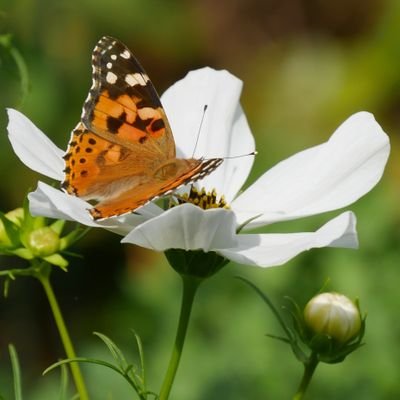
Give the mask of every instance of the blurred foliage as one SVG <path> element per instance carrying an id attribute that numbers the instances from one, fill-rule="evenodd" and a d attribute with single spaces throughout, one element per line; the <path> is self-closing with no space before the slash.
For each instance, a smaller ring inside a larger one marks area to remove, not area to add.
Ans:
<path id="1" fill-rule="evenodd" d="M 311 386 L 309 399 L 399 399 L 400 335 L 398 281 L 400 222 L 399 200 L 400 64 L 398 46 L 400 35 L 400 3 L 395 0 L 245 0 L 221 1 L 93 0 L 0 0 L 0 35 L 11 34 L 13 46 L 25 60 L 29 77 L 29 92 L 23 99 L 19 73 L 12 55 L 5 47 L 0 47 L 0 108 L 18 107 L 62 148 L 66 148 L 70 131 L 76 124 L 91 81 L 90 57 L 93 46 L 102 35 L 113 35 L 126 43 L 142 62 L 160 93 L 192 69 L 207 65 L 217 68 L 226 68 L 244 81 L 242 102 L 257 142 L 258 155 L 250 181 L 280 160 L 300 150 L 324 141 L 345 118 L 359 110 L 371 111 L 391 137 L 392 153 L 383 181 L 373 191 L 351 208 L 357 213 L 361 250 L 322 249 L 301 255 L 283 267 L 264 270 L 231 264 L 201 288 L 195 307 L 184 354 L 172 397 L 176 400 L 200 400 L 287 399 L 292 395 L 301 377 L 301 368 L 287 348 L 265 337 L 265 333 L 281 333 L 270 313 L 254 293 L 233 277 L 240 274 L 253 281 L 278 304 L 286 294 L 304 304 L 330 276 L 332 289 L 360 299 L 368 315 L 366 346 L 340 365 L 320 367 Z M 61 271 L 55 274 L 55 286 L 80 355 L 90 357 L 106 357 L 106 353 L 91 332 L 95 330 L 107 334 L 135 357 L 130 328 L 134 328 L 143 339 L 151 389 L 158 390 L 168 359 L 175 332 L 180 292 L 179 279 L 162 257 L 141 249 L 119 244 L 119 238 L 106 232 L 92 231 L 78 249 L 85 257 L 74 262 L 67 275 Z M 56 372 L 43 378 L 40 373 L 63 354 L 44 296 L 35 281 L 19 280 L 11 289 L 9 297 L 0 301 L 0 394 L 11 399 L 11 374 L 7 344 L 13 341 L 20 357 L 24 387 L 29 399 L 55 399 L 58 392 L 59 376 Z M 6 139 L 6 112 L 0 111 L 0 209 L 6 211 L 19 206 L 28 189 L 35 187 L 38 177 L 18 161 Z M 84 367 L 94 399 L 126 399 L 130 390 L 120 378 L 99 367 Z M 329 214 L 301 221 L 273 225 L 270 230 L 313 230 L 329 218 Z"/>

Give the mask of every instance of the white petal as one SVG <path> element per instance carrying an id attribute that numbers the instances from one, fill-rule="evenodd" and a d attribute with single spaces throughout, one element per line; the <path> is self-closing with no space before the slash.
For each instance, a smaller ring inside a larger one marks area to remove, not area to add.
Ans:
<path id="1" fill-rule="evenodd" d="M 33 170 L 51 178 L 61 181 L 63 178 L 63 173 L 64 163 L 62 157 L 65 152 L 60 149 L 24 115 L 18 111 L 13 109 L 7 109 L 9 119 L 8 128 L 8 136 L 15 153 L 23 163 Z"/>
<path id="2" fill-rule="evenodd" d="M 243 264 L 267 267 L 282 265 L 300 253 L 313 248 L 334 247 L 357 248 L 358 244 L 356 229 L 356 219 L 353 213 L 349 212 L 345 212 L 328 222 L 315 232 L 303 233 L 281 234 L 246 234 L 238 235 L 239 239 L 239 244 L 237 248 L 217 250 L 218 253 L 233 261 Z"/>
<path id="3" fill-rule="evenodd" d="M 162 95 L 162 101 L 171 126 L 176 143 L 179 157 L 191 157 L 202 158 L 235 156 L 246 154 L 254 150 L 254 140 L 239 102 L 242 86 L 242 82 L 225 70 L 217 71 L 210 68 L 203 68 L 189 73 L 186 77 L 173 85 Z M 253 157 L 244 157 L 232 160 L 225 160 L 221 166 L 200 184 L 210 190 L 215 188 L 220 195 L 224 194 L 229 202 L 242 186 L 248 175 L 253 162 Z M 208 106 L 200 133 L 199 129 L 205 104 Z"/>
<path id="4" fill-rule="evenodd" d="M 140 246 L 158 251 L 162 251 L 173 248 L 179 248 L 187 250 L 193 250 L 202 249 L 207 252 L 217 248 L 225 248 L 236 247 L 237 243 L 235 231 L 236 223 L 235 216 L 230 210 L 220 209 L 215 209 L 203 210 L 199 207 L 189 204 L 184 204 L 179 206 L 172 208 L 160 215 L 140 225 L 127 235 L 122 241 L 136 244 Z"/>
<path id="5" fill-rule="evenodd" d="M 29 199 L 30 211 L 34 216 L 43 216 L 52 218 L 69 220 L 78 222 L 88 226 L 97 226 L 97 224 L 90 215 L 87 210 L 90 208 L 90 204 L 77 197 L 71 196 L 42 182 L 39 181 L 37 189 L 33 192 L 29 193 L 28 198 Z"/>
<path id="6" fill-rule="evenodd" d="M 88 211 L 91 205 L 85 201 L 77 197 L 69 195 L 40 181 L 36 190 L 28 195 L 30 211 L 33 215 L 39 215 L 57 219 L 61 219 L 75 221 L 87 226 L 107 229 L 121 235 L 125 235 L 133 229 L 137 225 L 156 215 L 161 211 L 158 207 L 154 205 L 142 207 L 142 215 L 133 214 L 129 214 L 122 216 L 100 221 L 94 221 Z"/>
<path id="7" fill-rule="evenodd" d="M 344 207 L 354 202 L 373 188 L 381 178 L 389 155 L 390 149 L 389 139 L 371 113 L 361 112 L 352 116 L 341 125 L 326 143 L 320 145 L 301 152 L 278 164 L 262 176 L 232 203 L 232 208 L 237 214 L 238 222 L 241 223 L 257 215 L 262 215 L 248 224 L 246 228 L 312 215 Z"/>
<path id="8" fill-rule="evenodd" d="M 228 203 L 232 202 L 247 179 L 254 162 L 254 156 L 247 155 L 255 150 L 255 142 L 248 125 L 246 117 L 240 105 L 238 105 L 232 127 L 229 148 L 227 152 L 230 156 L 244 156 L 237 158 L 224 160 L 221 166 L 215 171 L 199 182 L 197 186 L 206 188 L 208 190 L 216 189 L 219 196 L 223 195 Z"/>

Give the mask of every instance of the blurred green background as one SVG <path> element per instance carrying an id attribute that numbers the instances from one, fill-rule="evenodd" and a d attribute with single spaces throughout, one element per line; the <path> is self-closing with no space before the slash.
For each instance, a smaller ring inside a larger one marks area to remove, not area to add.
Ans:
<path id="1" fill-rule="evenodd" d="M 22 164 L 13 153 L 7 139 L 5 107 L 19 108 L 61 148 L 66 148 L 71 130 L 76 124 L 91 81 L 90 56 L 96 41 L 103 35 L 113 35 L 128 45 L 141 61 L 160 93 L 192 69 L 208 65 L 218 69 L 225 68 L 244 81 L 242 102 L 257 143 L 258 155 L 249 182 L 280 160 L 307 147 L 323 142 L 346 117 L 359 110 L 371 111 L 391 137 L 392 153 L 383 179 L 371 193 L 349 208 L 357 213 L 360 250 L 322 249 L 303 254 L 282 267 L 267 270 L 231 264 L 202 287 L 195 305 L 185 350 L 172 396 L 173 400 L 208 400 L 287 399 L 293 396 L 303 370 L 285 345 L 266 338 L 265 333 L 281 333 L 269 311 L 256 295 L 233 277 L 240 275 L 252 280 L 279 305 L 287 294 L 303 305 L 330 278 L 330 289 L 360 299 L 363 310 L 368 313 L 366 345 L 340 365 L 321 365 L 310 388 L 309 399 L 400 399 L 399 241 L 400 237 L 399 187 L 400 77 L 400 2 L 393 0 L 222 0 L 218 1 L 92 0 L 71 1 L 65 0 L 0 0 L 0 34 L 12 33 L 13 43 L 25 60 L 29 74 L 29 90 L 21 104 L 21 84 L 13 59 L 7 51 L 0 49 L 0 209 L 4 211 L 18 207 L 28 190 L 34 188 L 39 177 Z M 91 231 L 75 250 L 85 257 L 72 260 L 68 274 L 57 270 L 54 274 L 54 284 L 80 356 L 108 357 L 106 350 L 92 334 L 94 330 L 110 335 L 132 358 L 136 357 L 131 327 L 143 338 L 151 390 L 158 391 L 174 337 L 180 298 L 180 281 L 161 255 L 119 243 L 120 237 L 102 231 Z M 30 279 L 19 279 L 12 285 L 9 297 L 0 299 L 0 393 L 7 399 L 13 398 L 7 344 L 13 341 L 21 358 L 26 399 L 41 400 L 58 398 L 59 373 L 40 376 L 45 367 L 64 356 L 44 295 L 38 283 Z M 95 366 L 83 366 L 93 400 L 133 398 L 126 383 L 111 372 Z M 314 230 L 338 212 L 305 220 L 270 226 L 269 231 L 299 231 Z M 11 267 L 10 260 L 2 258 L 0 268 Z"/>

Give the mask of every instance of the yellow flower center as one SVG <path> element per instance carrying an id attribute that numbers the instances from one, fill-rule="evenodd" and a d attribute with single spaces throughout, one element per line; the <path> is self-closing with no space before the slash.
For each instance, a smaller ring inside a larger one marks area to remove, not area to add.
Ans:
<path id="1" fill-rule="evenodd" d="M 218 200 L 216 190 L 214 189 L 207 193 L 203 187 L 200 192 L 196 187 L 192 186 L 190 192 L 186 193 L 181 196 L 177 197 L 178 205 L 186 203 L 191 203 L 200 207 L 203 209 L 218 208 L 223 208 L 228 209 L 230 208 L 225 199 L 222 195 Z"/>

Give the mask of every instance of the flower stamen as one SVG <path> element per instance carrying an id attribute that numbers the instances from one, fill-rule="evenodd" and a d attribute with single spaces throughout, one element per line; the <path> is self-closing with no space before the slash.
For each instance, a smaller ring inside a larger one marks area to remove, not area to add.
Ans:
<path id="1" fill-rule="evenodd" d="M 177 201 L 177 205 L 186 203 L 190 203 L 198 206 L 204 210 L 214 208 L 223 208 L 228 209 L 230 208 L 225 199 L 223 195 L 218 198 L 216 190 L 214 189 L 208 192 L 203 188 L 199 191 L 196 187 L 192 186 L 190 192 L 176 197 Z"/>

